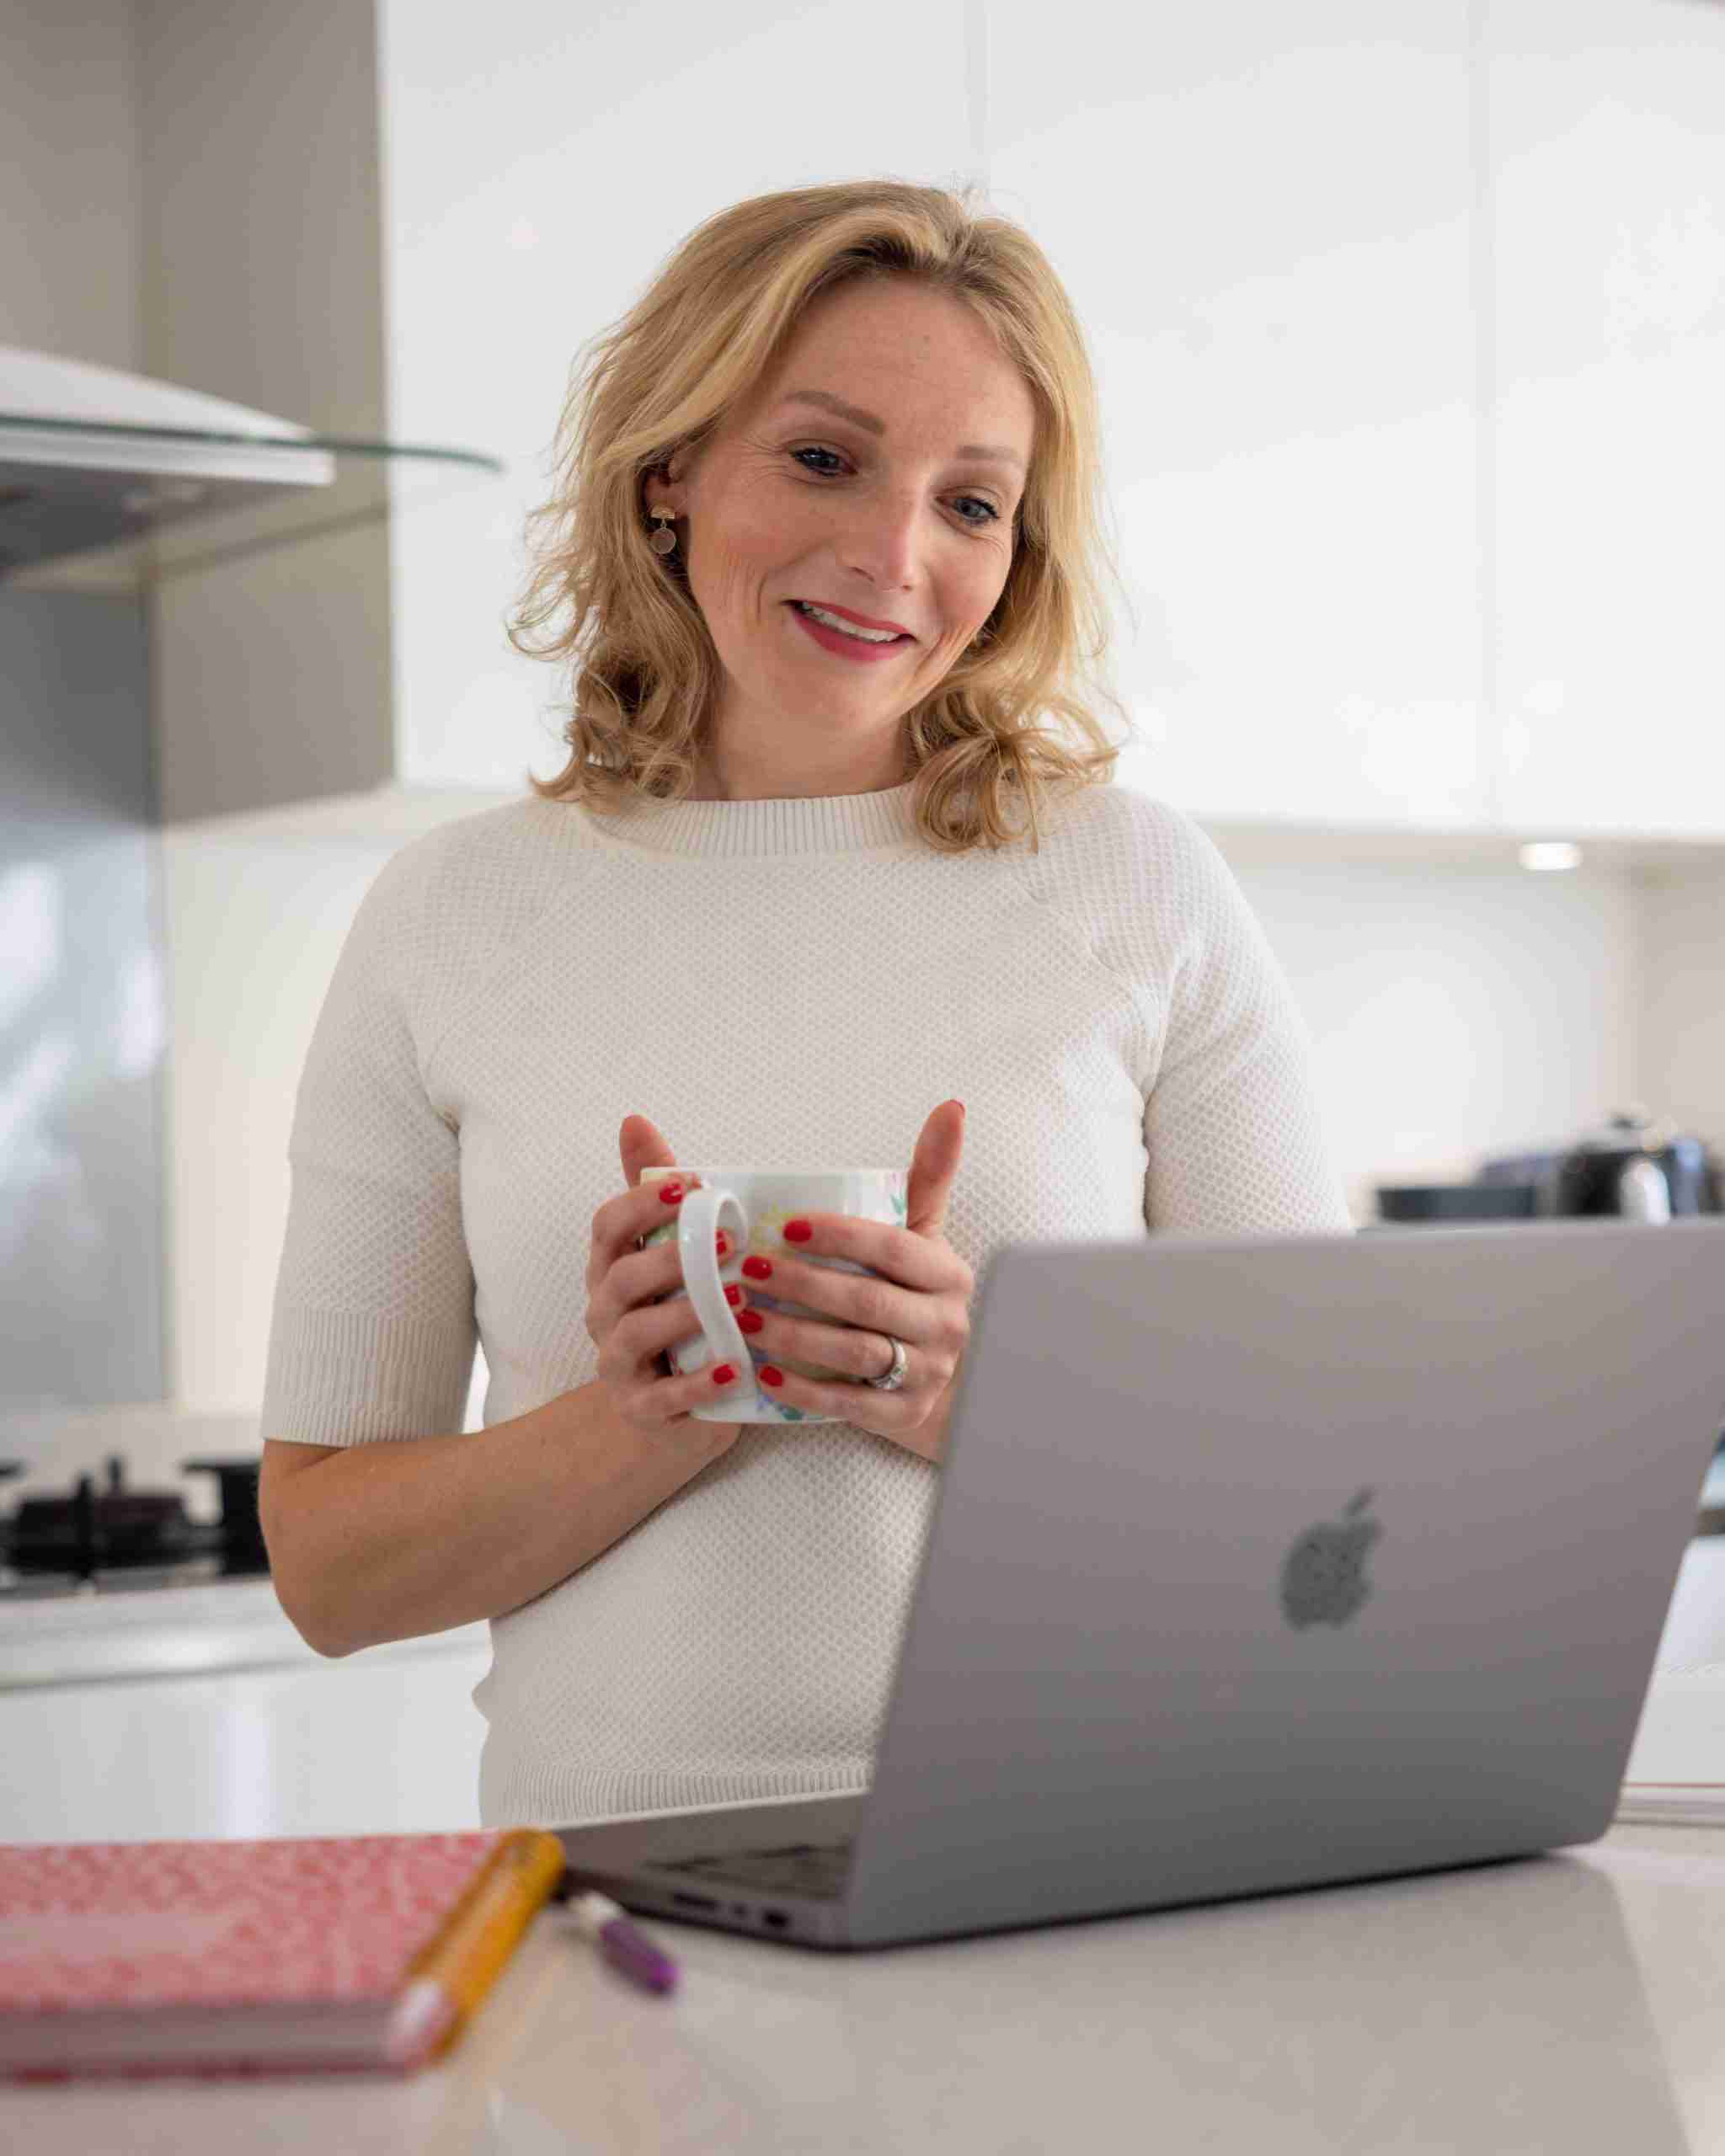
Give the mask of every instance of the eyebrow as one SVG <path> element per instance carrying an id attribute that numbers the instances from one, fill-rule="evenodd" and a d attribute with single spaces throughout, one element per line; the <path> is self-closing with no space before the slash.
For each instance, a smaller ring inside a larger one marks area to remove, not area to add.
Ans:
<path id="1" fill-rule="evenodd" d="M 792 390 L 780 399 L 781 403 L 798 402 L 820 406 L 877 435 L 884 435 L 886 422 L 832 394 L 813 389 Z M 1023 472 L 1025 469 L 1023 460 L 1012 451 L 1002 446 L 966 443 L 959 445 L 955 453 L 960 456 L 1007 464 Z"/>

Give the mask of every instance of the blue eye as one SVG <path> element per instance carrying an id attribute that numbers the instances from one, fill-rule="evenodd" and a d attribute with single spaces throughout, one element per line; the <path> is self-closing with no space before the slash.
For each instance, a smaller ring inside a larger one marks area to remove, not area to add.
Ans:
<path id="1" fill-rule="evenodd" d="M 974 503 L 985 510 L 987 520 L 998 520 L 1001 512 L 982 497 L 963 495 L 957 499 Z M 821 446 L 810 446 L 790 452 L 795 460 L 809 454 L 825 455 L 846 462 L 837 452 Z M 804 470 L 811 472 L 813 476 L 823 478 L 838 478 L 838 473 L 814 467 L 803 467 Z M 982 528 L 982 520 L 963 517 L 960 520 L 972 525 L 973 528 Z"/>

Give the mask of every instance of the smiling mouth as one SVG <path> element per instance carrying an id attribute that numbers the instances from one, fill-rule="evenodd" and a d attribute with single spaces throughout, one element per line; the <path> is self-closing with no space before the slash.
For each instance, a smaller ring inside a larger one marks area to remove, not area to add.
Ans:
<path id="1" fill-rule="evenodd" d="M 856 641 L 882 648 L 891 643 L 915 641 L 906 632 L 889 635 L 861 630 L 858 625 L 845 623 L 836 616 L 832 622 L 821 621 L 809 602 L 793 600 L 785 603 L 793 611 L 806 618 L 841 634 L 853 634 Z"/>

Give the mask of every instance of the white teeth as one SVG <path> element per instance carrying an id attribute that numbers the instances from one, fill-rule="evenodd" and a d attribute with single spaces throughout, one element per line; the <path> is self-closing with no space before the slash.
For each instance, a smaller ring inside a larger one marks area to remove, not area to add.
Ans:
<path id="1" fill-rule="evenodd" d="M 806 602 L 792 602 L 802 612 L 842 632 L 865 641 L 876 642 L 891 642 L 896 640 L 898 632 L 867 630 L 845 622 L 827 611 Z"/>

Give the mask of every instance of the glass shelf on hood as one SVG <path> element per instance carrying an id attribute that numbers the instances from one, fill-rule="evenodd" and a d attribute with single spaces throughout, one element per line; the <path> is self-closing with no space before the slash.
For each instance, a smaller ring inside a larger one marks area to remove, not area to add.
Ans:
<path id="1" fill-rule="evenodd" d="M 467 492 L 503 474 L 500 461 L 469 451 L 315 435 L 298 442 L 222 442 L 235 451 L 235 471 L 184 472 L 17 463 L 10 451 L 16 438 L 0 414 L 0 590 L 6 584 L 143 584 L 366 524 Z"/>
<path id="2" fill-rule="evenodd" d="M 0 583 L 130 584 L 200 569 L 324 533 L 346 531 L 495 479 L 505 470 L 500 459 L 472 450 L 323 434 L 281 426 L 274 432 L 234 427 L 139 424 L 80 417 L 54 418 L 0 408 Z"/>

